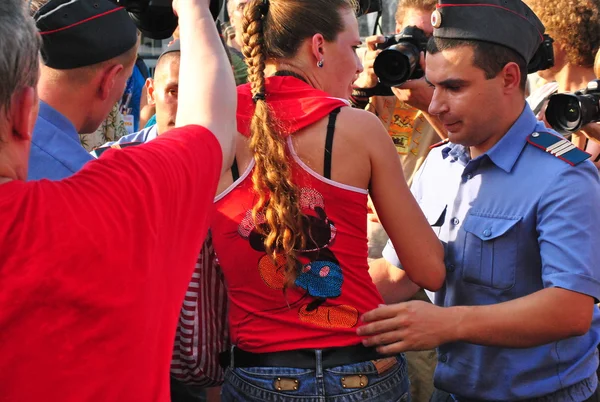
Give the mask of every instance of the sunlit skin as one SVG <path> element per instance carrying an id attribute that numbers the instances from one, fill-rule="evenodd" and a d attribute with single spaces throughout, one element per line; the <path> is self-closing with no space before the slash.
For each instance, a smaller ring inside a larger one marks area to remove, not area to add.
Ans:
<path id="1" fill-rule="evenodd" d="M 327 73 L 327 79 L 321 81 L 322 89 L 331 95 L 340 98 L 347 99 L 351 96 L 352 90 L 352 84 L 363 70 L 362 62 L 355 52 L 361 44 L 358 23 L 355 15 L 352 10 L 343 10 L 341 14 L 344 26 L 344 30 L 338 34 L 337 39 L 333 42 L 325 42 L 323 46 L 325 50 L 323 58 L 324 66 L 323 71 Z"/>
<path id="2" fill-rule="evenodd" d="M 179 53 L 173 53 L 165 56 L 165 60 L 161 60 L 156 70 L 154 79 L 149 79 L 147 84 L 148 88 L 148 103 L 156 106 L 157 135 L 164 133 L 175 126 L 175 122 L 178 104 L 178 96 L 180 61 Z"/>
<path id="3" fill-rule="evenodd" d="M 466 46 L 427 55 L 426 79 L 435 89 L 429 109 L 429 113 L 438 117 L 447 131 L 451 142 L 469 147 L 473 158 L 487 151 L 500 140 L 516 120 L 523 109 L 525 100 L 518 86 L 520 75 L 517 63 L 509 63 L 495 78 L 487 79 L 483 70 L 473 65 L 473 48 Z"/>
<path id="4" fill-rule="evenodd" d="M 363 70 L 362 63 L 356 52 L 361 43 L 357 19 L 352 9 L 341 9 L 340 15 L 344 28 L 332 42 L 327 42 L 321 33 L 317 33 L 304 41 L 294 56 L 288 59 L 273 59 L 267 61 L 267 71 L 278 71 L 285 70 L 294 72 L 302 77 L 310 85 L 325 92 L 334 97 L 348 99 L 352 92 L 352 84 Z M 323 67 L 316 66 L 319 61 L 323 61 Z"/>

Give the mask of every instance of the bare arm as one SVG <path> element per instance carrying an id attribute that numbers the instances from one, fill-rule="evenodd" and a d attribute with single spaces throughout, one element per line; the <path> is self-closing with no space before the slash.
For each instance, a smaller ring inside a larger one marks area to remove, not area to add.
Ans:
<path id="1" fill-rule="evenodd" d="M 203 126 L 209 129 L 219 141 L 223 154 L 222 172 L 231 166 L 234 155 L 234 136 L 236 132 L 236 118 L 237 98 L 233 74 L 223 46 L 218 34 L 216 26 L 208 7 L 210 0 L 176 0 L 173 4 L 175 10 L 179 16 L 179 26 L 181 39 L 180 83 L 178 98 L 177 126 L 194 124 Z"/>
<path id="2" fill-rule="evenodd" d="M 402 173 L 402 168 L 393 143 L 376 117 L 365 113 L 366 132 L 374 133 L 364 140 L 371 159 L 371 175 L 370 194 L 379 217 L 394 246 L 407 274 L 414 283 L 428 290 L 436 290 L 441 287 L 445 279 L 445 267 L 443 263 L 443 247 L 431 229 L 422 212 L 409 190 Z"/>

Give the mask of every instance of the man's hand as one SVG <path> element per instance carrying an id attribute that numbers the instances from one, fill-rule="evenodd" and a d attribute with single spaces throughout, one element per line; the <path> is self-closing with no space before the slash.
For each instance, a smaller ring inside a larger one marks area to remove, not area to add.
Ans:
<path id="1" fill-rule="evenodd" d="M 376 35 L 368 37 L 365 41 L 368 49 L 363 57 L 362 65 L 363 63 L 363 71 L 356 80 L 353 85 L 356 88 L 374 88 L 378 83 L 378 79 L 374 71 L 373 67 L 375 59 L 381 50 L 376 49 L 376 45 L 385 41 L 385 37 Z"/>
<path id="2" fill-rule="evenodd" d="M 600 142 L 600 123 L 589 123 L 581 128 L 580 132 L 592 140 L 598 142 Z"/>
<path id="3" fill-rule="evenodd" d="M 399 100 L 404 102 L 409 105 L 424 112 L 427 112 L 433 96 L 433 88 L 426 82 L 424 78 L 420 78 L 422 79 L 410 80 L 398 87 L 392 87 L 392 91 Z"/>
<path id="4" fill-rule="evenodd" d="M 367 324 L 357 329 L 357 335 L 368 337 L 362 341 L 365 346 L 377 346 L 377 352 L 384 354 L 395 354 L 410 350 L 428 350 L 453 340 L 453 334 L 459 323 L 453 320 L 447 309 L 422 301 L 411 301 L 402 303 L 380 307 L 363 315 L 361 320 Z"/>
<path id="5" fill-rule="evenodd" d="M 423 76 L 421 79 L 409 80 L 397 87 L 393 87 L 392 90 L 395 95 L 399 100 L 404 102 L 411 106 L 424 112 L 427 112 L 433 96 L 434 88 L 426 82 L 425 78 Z M 420 61 L 421 67 L 425 72 L 425 58 L 422 52 Z"/>

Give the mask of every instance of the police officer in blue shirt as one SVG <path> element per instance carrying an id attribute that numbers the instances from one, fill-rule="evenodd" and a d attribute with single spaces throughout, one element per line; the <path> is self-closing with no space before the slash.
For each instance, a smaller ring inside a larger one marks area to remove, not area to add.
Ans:
<path id="1" fill-rule="evenodd" d="M 85 163 L 93 159 L 81 145 L 78 133 L 94 132 L 122 96 L 128 78 L 131 74 L 137 53 L 137 30 L 124 8 L 118 6 L 110 0 L 31 0 L 31 9 L 43 42 L 42 51 L 43 63 L 38 89 L 41 101 L 39 115 L 34 129 L 30 155 L 28 179 L 32 180 L 45 178 L 56 180 L 68 177 L 82 168 Z"/>
<path id="2" fill-rule="evenodd" d="M 595 303 L 600 297 L 600 178 L 588 155 L 537 121 L 524 99 L 527 65 L 541 42 L 544 28 L 532 11 L 519 0 L 440 0 L 431 20 L 435 29 L 427 50 L 426 78 L 435 89 L 429 112 L 439 117 L 449 134 L 449 141 L 434 148 L 415 179 L 411 190 L 446 249 L 446 285 L 433 295 L 434 305 L 414 301 L 384 306 L 363 315 L 364 325 L 358 331 L 367 346 L 376 345 L 382 354 L 438 347 L 439 356 L 434 381 L 437 390 L 432 401 L 596 401 L 600 313 Z M 389 245 L 385 254 L 392 264 L 400 265 Z"/>

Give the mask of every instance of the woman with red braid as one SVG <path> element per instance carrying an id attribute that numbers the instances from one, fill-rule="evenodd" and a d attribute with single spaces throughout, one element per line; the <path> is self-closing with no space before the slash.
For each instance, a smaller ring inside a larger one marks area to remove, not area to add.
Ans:
<path id="1" fill-rule="evenodd" d="M 223 401 L 352 401 L 399 401 L 409 393 L 404 356 L 381 356 L 375 349 L 364 347 L 356 333 L 361 315 L 384 302 L 369 275 L 367 260 L 367 194 L 371 194 L 380 218 L 395 245 L 409 277 L 426 289 L 437 290 L 444 281 L 443 249 L 407 188 L 393 143 L 376 116 L 348 106 L 353 81 L 363 68 L 354 50 L 361 44 L 353 0 L 250 0 L 245 7 L 243 49 L 248 67 L 249 84 L 238 88 L 238 132 L 236 159 L 231 170 L 222 176 L 217 192 L 215 217 L 211 223 L 215 248 L 227 282 L 230 304 L 229 323 L 233 347 L 227 358 L 228 368 L 222 394 Z M 274 74 L 265 78 L 266 69 Z"/>

